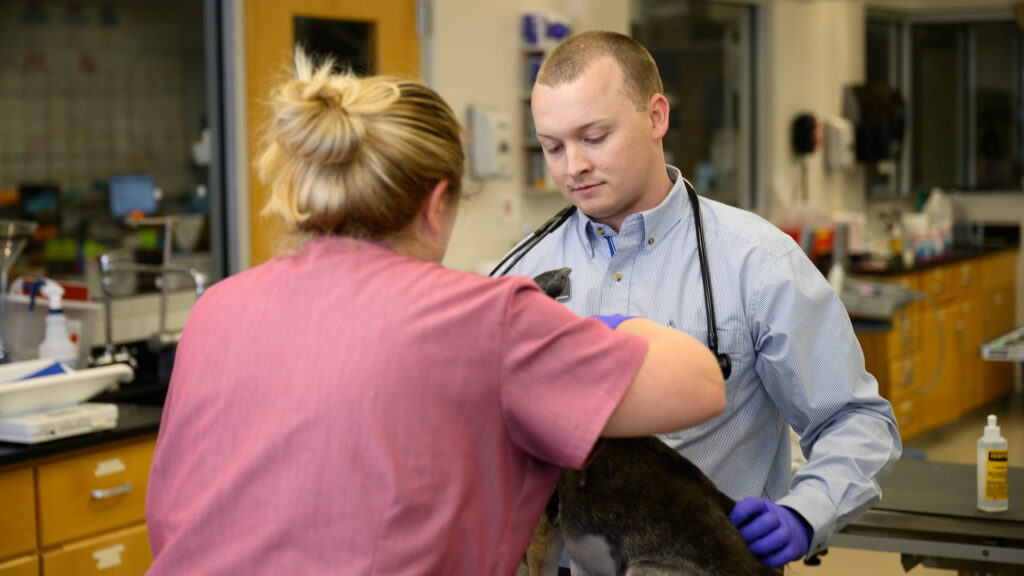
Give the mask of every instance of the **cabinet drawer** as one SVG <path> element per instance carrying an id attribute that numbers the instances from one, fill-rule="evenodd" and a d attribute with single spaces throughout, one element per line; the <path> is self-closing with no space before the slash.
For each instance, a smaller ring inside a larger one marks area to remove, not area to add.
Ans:
<path id="1" fill-rule="evenodd" d="M 32 555 L 5 561 L 0 561 L 0 576 L 39 576 L 39 561 L 37 555 L 33 554 Z"/>
<path id="2" fill-rule="evenodd" d="M 890 399 L 899 428 L 900 437 L 906 439 L 916 434 L 920 429 L 920 401 L 912 392 L 894 394 Z"/>
<path id="3" fill-rule="evenodd" d="M 62 542 L 143 521 L 145 510 L 145 493 L 155 444 L 155 440 L 151 439 L 106 450 L 90 453 L 37 467 L 40 547 L 44 548 Z"/>
<path id="4" fill-rule="evenodd" d="M 909 355 L 904 357 L 894 360 L 889 369 L 888 379 L 890 397 L 894 398 L 912 392 L 918 386 L 917 375 L 917 355 Z"/>
<path id="5" fill-rule="evenodd" d="M 922 272 L 922 288 L 932 300 L 941 300 L 954 298 L 966 292 L 974 290 L 980 283 L 978 276 L 978 264 L 974 261 L 965 261 L 957 263 L 939 266 Z"/>
<path id="6" fill-rule="evenodd" d="M 0 559 L 16 556 L 35 551 L 36 544 L 35 540 L 36 530 L 34 476 L 32 467 L 25 467 L 0 473 L 0 489 L 3 511 L 0 515 Z M 8 573 L 0 571 L 0 575 Z"/>
<path id="7" fill-rule="evenodd" d="M 42 566 L 44 575 L 80 575 L 101 574 L 105 576 L 140 576 L 148 569 L 152 562 L 152 555 L 145 526 L 142 524 L 98 537 L 79 541 L 42 553 Z"/>
<path id="8" fill-rule="evenodd" d="M 1016 279 L 1016 267 L 1017 253 L 1015 252 L 1007 251 L 989 256 L 982 261 L 983 274 L 983 287 L 987 289 L 990 288 L 998 288 L 1014 284 Z"/>

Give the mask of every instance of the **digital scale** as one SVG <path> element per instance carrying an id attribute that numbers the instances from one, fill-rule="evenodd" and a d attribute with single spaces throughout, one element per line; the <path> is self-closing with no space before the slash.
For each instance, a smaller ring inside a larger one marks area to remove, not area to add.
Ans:
<path id="1" fill-rule="evenodd" d="M 118 407 L 114 404 L 87 402 L 93 397 L 114 385 L 131 381 L 134 375 L 132 368 L 125 364 L 116 364 L 79 370 L 71 370 L 50 360 L 29 360 L 0 365 L 0 441 L 30 444 L 44 442 L 117 427 Z"/>
<path id="2" fill-rule="evenodd" d="M 34 444 L 87 433 L 115 428 L 118 418 L 118 407 L 114 404 L 86 403 L 54 408 L 50 408 L 10 415 L 0 416 L 0 441 L 28 444 Z"/>

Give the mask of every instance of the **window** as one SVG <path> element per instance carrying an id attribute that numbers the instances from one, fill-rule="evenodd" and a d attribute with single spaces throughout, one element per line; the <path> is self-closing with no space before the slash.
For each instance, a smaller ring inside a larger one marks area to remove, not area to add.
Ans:
<path id="1" fill-rule="evenodd" d="M 934 186 L 959 188 L 963 190 L 1016 190 L 1022 187 L 1022 123 L 1024 119 L 1024 101 L 1021 90 L 1024 34 L 1014 21 L 963 23 L 916 23 L 911 26 L 911 51 L 912 185 L 917 190 L 926 190 Z"/>
<path id="2" fill-rule="evenodd" d="M 702 195 L 744 208 L 752 208 L 755 172 L 755 110 L 753 94 L 754 80 L 756 9 L 750 6 L 694 0 L 633 0 L 632 35 L 650 51 L 659 68 L 670 107 L 670 128 L 664 140 L 666 161 L 680 169 Z"/>
<path id="3" fill-rule="evenodd" d="M 894 89 L 902 95 L 906 93 L 902 86 L 903 69 L 902 64 L 904 26 L 900 21 L 884 16 L 869 16 L 865 27 L 866 41 L 866 81 L 867 85 L 885 86 Z M 864 164 L 865 172 L 865 183 L 868 197 L 875 199 L 895 198 L 906 194 L 906 190 L 901 184 L 905 163 L 900 157 L 892 161 Z M 904 141 L 908 138 L 905 134 Z"/>
<path id="4" fill-rule="evenodd" d="M 209 41 L 218 39 L 217 5 L 209 0 L 89 1 L 81 2 L 0 2 L 0 38 L 4 39 L 0 64 L 0 218 L 29 219 L 40 223 L 35 239 L 20 260 L 17 272 L 96 282 L 96 254 L 108 253 L 117 261 L 159 262 L 161 258 L 162 229 L 125 227 L 122 210 L 182 216 L 173 236 L 173 264 L 201 269 L 212 280 L 224 276 L 224 240 L 222 176 L 218 47 Z M 155 289 L 152 275 L 139 275 L 113 286 L 116 296 Z M 186 280 L 170 277 L 174 288 L 188 289 Z M 135 186 L 111 190 L 127 181 Z"/>

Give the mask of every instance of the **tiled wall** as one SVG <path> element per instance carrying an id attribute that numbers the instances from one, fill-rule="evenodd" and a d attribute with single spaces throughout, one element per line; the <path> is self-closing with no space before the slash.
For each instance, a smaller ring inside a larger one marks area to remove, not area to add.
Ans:
<path id="1" fill-rule="evenodd" d="M 146 1 L 98 2 L 53 2 L 0 0 L 0 189 L 26 182 L 55 182 L 65 191 L 86 190 L 112 174 L 142 172 L 154 173 L 158 186 L 170 194 L 185 191 L 190 185 L 190 142 L 198 138 L 202 125 L 202 21 L 194 2 Z"/>

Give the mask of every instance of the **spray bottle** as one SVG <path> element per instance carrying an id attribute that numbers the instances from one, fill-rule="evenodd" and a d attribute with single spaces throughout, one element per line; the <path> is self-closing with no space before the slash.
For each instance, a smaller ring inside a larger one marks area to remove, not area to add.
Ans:
<path id="1" fill-rule="evenodd" d="M 39 358 L 51 359 L 64 364 L 72 369 L 76 368 L 78 352 L 77 347 L 70 339 L 67 327 L 67 319 L 63 312 L 61 301 L 65 290 L 55 281 L 45 278 L 39 280 L 33 288 L 33 294 L 37 286 L 41 284 L 40 293 L 48 299 L 49 305 L 49 311 L 46 317 L 44 337 L 38 349 Z"/>
<path id="2" fill-rule="evenodd" d="M 979 510 L 987 512 L 998 512 L 1008 510 L 1008 441 L 1000 435 L 1000 429 L 997 425 L 997 416 L 989 415 L 987 419 L 987 425 L 984 429 L 984 435 L 978 440 L 977 463 L 977 501 Z"/>

